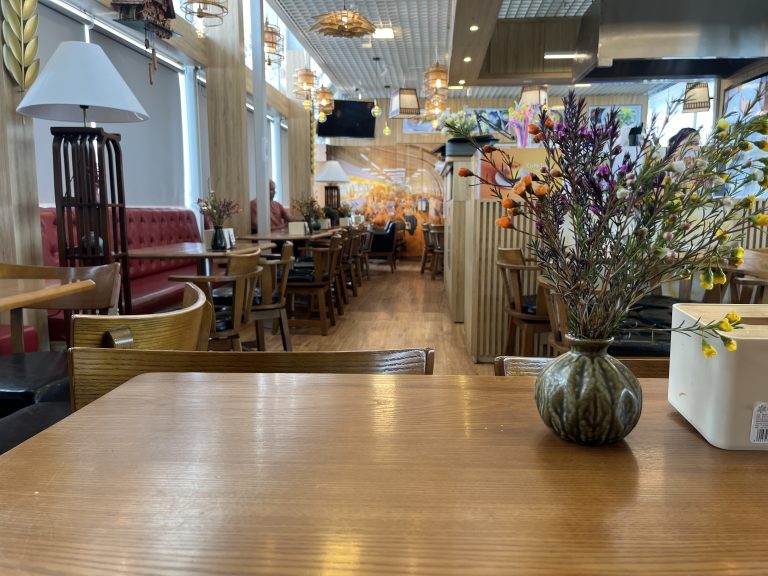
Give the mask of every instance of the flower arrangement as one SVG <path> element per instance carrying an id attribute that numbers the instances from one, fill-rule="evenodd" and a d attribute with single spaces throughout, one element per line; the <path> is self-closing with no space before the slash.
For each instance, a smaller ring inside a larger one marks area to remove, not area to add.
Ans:
<path id="1" fill-rule="evenodd" d="M 226 222 L 230 218 L 241 211 L 240 205 L 230 199 L 217 197 L 214 191 L 211 190 L 207 198 L 199 198 L 197 201 L 198 208 L 203 215 L 208 218 L 214 227 L 222 227 Z"/>
<path id="2" fill-rule="evenodd" d="M 514 178 L 508 187 L 486 181 L 464 168 L 458 174 L 489 184 L 506 211 L 496 222 L 497 226 L 517 229 L 529 235 L 529 245 L 541 269 L 567 307 L 569 332 L 577 338 L 606 339 L 621 330 L 630 307 L 663 282 L 689 278 L 698 271 L 701 286 L 708 290 L 727 281 L 723 267 L 739 267 L 744 252 L 738 241 L 750 227 L 768 227 L 768 213 L 754 213 L 756 196 L 741 197 L 740 191 L 748 182 L 760 183 L 760 197 L 768 187 L 768 158 L 753 162 L 740 154 L 754 146 L 768 150 L 768 141 L 758 136 L 768 134 L 768 115 L 750 115 L 765 94 L 765 85 L 740 116 L 719 119 L 710 140 L 701 146 L 697 156 L 687 163 L 681 159 L 693 146 L 693 135 L 662 153 L 654 119 L 636 154 L 625 153 L 617 141 L 619 134 L 618 110 L 611 110 L 604 122 L 587 117 L 584 100 L 571 93 L 564 100 L 562 123 L 555 123 L 544 108 L 527 130 L 546 151 L 546 165 L 537 173 Z M 717 353 L 704 336 L 721 339 L 727 350 L 735 350 L 737 343 L 726 335 L 742 321 L 733 312 L 720 321 L 691 328 L 673 327 L 677 331 L 702 334 L 702 352 L 708 357 Z M 513 156 L 491 145 L 478 146 L 484 160 L 498 170 L 516 174 Z M 469 135 L 453 126 L 454 135 Z M 528 220 L 532 226 L 520 226 L 519 220 Z"/>
<path id="3" fill-rule="evenodd" d="M 348 217 L 352 216 L 352 206 L 347 203 L 343 203 L 338 207 L 337 212 L 339 217 L 344 217 L 348 218 Z"/>
<path id="4" fill-rule="evenodd" d="M 444 113 L 440 120 L 441 131 L 444 133 L 449 133 L 455 136 L 459 136 L 468 137 L 471 133 L 480 131 L 480 127 L 476 118 L 473 114 L 466 110 L 449 113 Z"/>
<path id="5" fill-rule="evenodd" d="M 294 210 L 300 212 L 305 221 L 310 222 L 319 220 L 324 218 L 324 213 L 317 200 L 313 197 L 306 200 L 298 200 L 293 202 L 292 206 Z"/>

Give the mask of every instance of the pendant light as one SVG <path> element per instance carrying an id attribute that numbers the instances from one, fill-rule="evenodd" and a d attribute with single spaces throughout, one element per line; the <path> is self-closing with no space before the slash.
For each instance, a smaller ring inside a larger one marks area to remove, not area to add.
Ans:
<path id="1" fill-rule="evenodd" d="M 284 57 L 283 50 L 284 42 L 284 38 L 279 29 L 276 25 L 271 25 L 266 18 L 263 31 L 264 45 L 264 50 L 266 58 L 266 63 L 269 67 L 272 63 L 280 64 Z"/>

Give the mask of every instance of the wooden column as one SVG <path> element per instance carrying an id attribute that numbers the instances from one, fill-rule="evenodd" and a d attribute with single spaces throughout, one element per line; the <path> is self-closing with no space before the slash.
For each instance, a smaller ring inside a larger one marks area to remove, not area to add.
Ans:
<path id="1" fill-rule="evenodd" d="M 237 201 L 244 210 L 231 220 L 237 234 L 250 233 L 249 187 L 248 182 L 246 88 L 245 77 L 243 73 L 244 61 L 242 15 L 242 0 L 232 0 L 229 4 L 229 14 L 224 17 L 223 24 L 209 29 L 208 44 L 207 93 L 207 106 L 211 188 L 217 195 Z"/>
<path id="2" fill-rule="evenodd" d="M 473 188 L 469 186 L 469 180 L 458 176 L 458 171 L 462 168 L 472 169 L 472 157 L 452 157 L 446 159 L 446 167 L 443 174 L 446 179 L 450 178 L 452 182 L 446 182 L 444 189 L 446 194 L 444 203 L 445 235 L 444 279 L 447 293 L 451 320 L 455 322 L 464 322 L 465 288 L 466 203 L 472 200 Z"/>
<path id="3" fill-rule="evenodd" d="M 0 208 L 0 263 L 42 264 L 40 219 L 39 214 L 33 127 L 33 119 L 16 114 L 16 108 L 24 95 L 3 68 L 0 72 Z M 37 327 L 42 349 L 48 349 L 47 317 L 44 311 L 32 311 L 25 314 L 25 323 Z M 2 323 L 7 323 L 9 318 L 1 318 Z"/>

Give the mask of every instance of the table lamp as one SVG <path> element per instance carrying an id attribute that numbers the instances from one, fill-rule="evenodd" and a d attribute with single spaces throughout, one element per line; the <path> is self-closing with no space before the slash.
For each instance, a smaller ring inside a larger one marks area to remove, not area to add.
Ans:
<path id="1" fill-rule="evenodd" d="M 122 288 L 120 307 L 121 313 L 130 313 L 130 284 L 124 214 L 125 207 L 122 156 L 119 134 L 106 133 L 102 128 L 88 128 L 88 122 L 137 122 L 146 120 L 150 117 L 99 45 L 82 42 L 62 42 L 18 106 L 17 113 L 36 118 L 83 123 L 83 127 L 52 127 L 54 188 L 58 229 L 59 263 L 63 266 L 89 266 L 120 261 L 122 268 Z"/>
<path id="2" fill-rule="evenodd" d="M 340 191 L 337 184 L 349 182 L 349 178 L 338 161 L 331 160 L 326 162 L 315 179 L 316 182 L 326 183 L 325 190 L 325 206 L 335 209 L 339 208 L 340 204 Z"/>

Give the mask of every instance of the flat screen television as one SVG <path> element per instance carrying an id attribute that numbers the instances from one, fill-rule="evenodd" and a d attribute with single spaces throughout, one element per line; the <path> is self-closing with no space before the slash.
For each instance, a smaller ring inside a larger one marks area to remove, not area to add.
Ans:
<path id="1" fill-rule="evenodd" d="M 371 114 L 373 102 L 357 101 L 335 100 L 333 112 L 327 116 L 327 120 L 323 123 L 317 123 L 317 135 L 323 137 L 374 138 L 375 130 L 375 119 Z"/>

